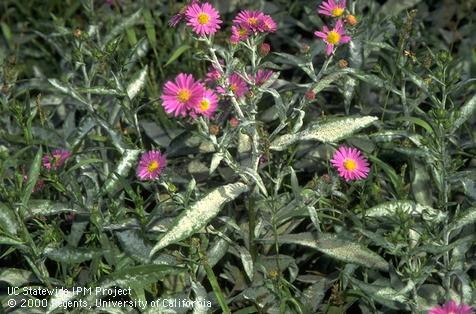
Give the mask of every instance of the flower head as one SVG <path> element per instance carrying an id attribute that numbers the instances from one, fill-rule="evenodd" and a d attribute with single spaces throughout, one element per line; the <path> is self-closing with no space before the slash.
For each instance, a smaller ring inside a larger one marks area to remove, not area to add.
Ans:
<path id="1" fill-rule="evenodd" d="M 151 180 L 155 180 L 160 174 L 166 165 L 166 160 L 164 156 L 158 151 L 153 150 L 145 153 L 141 156 L 137 170 L 137 175 L 142 181 Z"/>
<path id="2" fill-rule="evenodd" d="M 271 46 L 267 43 L 262 43 L 259 48 L 259 52 L 262 57 L 264 57 L 268 55 L 271 50 Z"/>
<path id="3" fill-rule="evenodd" d="M 234 24 L 239 26 L 252 32 L 264 32 L 264 22 L 263 20 L 265 15 L 260 11 L 253 11 L 245 10 L 240 12 L 239 12 L 233 21 Z"/>
<path id="4" fill-rule="evenodd" d="M 271 78 L 274 73 L 273 71 L 269 70 L 258 69 L 254 79 L 254 83 L 259 86 L 263 85 L 263 84 Z"/>
<path id="5" fill-rule="evenodd" d="M 333 53 L 334 46 L 341 43 L 346 43 L 350 41 L 351 37 L 345 35 L 345 30 L 342 21 L 338 19 L 335 26 L 332 30 L 329 30 L 327 26 L 323 26 L 323 31 L 317 31 L 313 34 L 317 37 L 321 38 L 327 45 L 327 54 L 329 55 Z"/>
<path id="6" fill-rule="evenodd" d="M 335 0 L 337 1 L 331 0 L 326 1 L 328 2 L 325 1 L 320 4 L 318 12 L 324 15 L 330 16 L 333 17 L 339 17 L 344 13 L 346 5 L 346 0 Z"/>
<path id="7" fill-rule="evenodd" d="M 357 180 L 363 179 L 367 177 L 370 169 L 367 160 L 361 153 L 358 149 L 341 146 L 335 153 L 332 160 L 331 159 L 331 163 L 338 171 L 340 176 L 344 178 L 346 181 Z"/>
<path id="8" fill-rule="evenodd" d="M 241 41 L 246 40 L 249 36 L 249 30 L 246 28 L 242 27 L 238 25 L 238 26 L 233 25 L 231 29 L 232 30 L 232 34 L 230 38 L 230 42 L 233 44 L 236 44 L 240 42 Z"/>
<path id="9" fill-rule="evenodd" d="M 201 99 L 197 104 L 195 108 L 194 112 L 191 113 L 192 117 L 196 115 L 194 114 L 199 114 L 204 115 L 210 118 L 212 117 L 215 112 L 217 108 L 218 102 L 218 98 L 216 94 L 211 90 L 207 89 L 204 93 Z"/>
<path id="10" fill-rule="evenodd" d="M 248 91 L 249 89 L 246 82 L 236 73 L 232 73 L 228 79 L 229 89 L 236 97 L 241 97 L 245 95 Z M 217 90 L 217 91 L 222 94 L 226 94 L 228 92 L 223 88 L 219 86 L 218 85 Z"/>
<path id="11" fill-rule="evenodd" d="M 452 300 L 451 300 L 442 306 L 436 306 L 432 308 L 428 311 L 428 314 L 469 314 L 473 313 L 472 307 L 468 305 L 463 303 L 459 304 Z"/>
<path id="12" fill-rule="evenodd" d="M 177 76 L 173 82 L 169 81 L 165 83 L 163 94 L 161 98 L 163 101 L 163 107 L 167 113 L 173 113 L 176 117 L 180 115 L 184 117 L 188 112 L 188 111 L 193 109 L 200 100 L 204 92 L 204 87 L 201 82 L 196 81 L 191 74 L 186 74 L 182 73 Z"/>
<path id="13" fill-rule="evenodd" d="M 63 149 L 56 149 L 50 154 L 46 154 L 42 157 L 42 161 L 43 165 L 46 169 L 51 170 L 51 169 L 55 170 L 64 164 L 67 159 L 71 156 L 71 152 L 68 151 Z"/>
<path id="14" fill-rule="evenodd" d="M 350 13 L 346 18 L 346 22 L 352 26 L 354 26 L 358 23 L 357 19 L 354 15 L 350 15 Z"/>
<path id="15" fill-rule="evenodd" d="M 194 32 L 200 36 L 208 35 L 212 35 L 218 31 L 222 22 L 219 15 L 218 11 L 209 3 L 206 2 L 201 4 L 195 3 L 188 6 L 185 15 L 187 19 L 187 25 L 191 26 Z"/>
<path id="16" fill-rule="evenodd" d="M 263 31 L 272 33 L 276 31 L 277 29 L 277 25 L 275 21 L 273 20 L 271 16 L 267 15 L 263 15 L 262 21 L 262 25 Z"/>

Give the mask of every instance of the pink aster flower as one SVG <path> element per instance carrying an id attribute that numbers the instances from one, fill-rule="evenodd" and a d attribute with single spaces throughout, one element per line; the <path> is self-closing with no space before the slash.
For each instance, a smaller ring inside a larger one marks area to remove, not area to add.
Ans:
<path id="1" fill-rule="evenodd" d="M 331 159 L 331 163 L 338 171 L 340 176 L 344 178 L 347 181 L 365 179 L 368 175 L 370 169 L 367 160 L 361 153 L 358 149 L 341 146 L 335 153 L 332 160 Z"/>
<path id="2" fill-rule="evenodd" d="M 220 71 L 216 65 L 212 64 L 209 68 L 207 73 L 206 73 L 204 81 L 208 84 L 211 85 L 218 81 L 221 77 Z M 223 66 L 224 66 L 224 64 L 223 60 L 219 60 L 220 65 Z"/>
<path id="3" fill-rule="evenodd" d="M 71 152 L 68 151 L 63 149 L 56 149 L 50 154 L 46 154 L 42 157 L 42 161 L 43 165 L 46 169 L 51 170 L 51 169 L 55 170 L 64 164 L 67 159 L 71 156 Z"/>
<path id="4" fill-rule="evenodd" d="M 228 79 L 229 89 L 237 97 L 241 97 L 245 95 L 248 91 L 249 89 L 246 83 L 237 73 L 232 73 Z M 226 94 L 228 92 L 223 88 L 219 86 L 218 85 L 217 90 L 217 91 L 222 94 Z"/>
<path id="5" fill-rule="evenodd" d="M 204 92 L 204 87 L 201 82 L 196 81 L 191 74 L 187 74 L 181 73 L 176 77 L 174 82 L 170 81 L 166 82 L 163 93 L 161 97 L 163 101 L 163 107 L 167 113 L 172 113 L 176 117 L 180 115 L 185 117 L 189 110 L 193 109 L 195 105 L 199 102 Z"/>
<path id="6" fill-rule="evenodd" d="M 262 22 L 264 31 L 273 33 L 274 32 L 277 30 L 277 25 L 275 21 L 273 20 L 271 16 L 267 15 L 263 15 Z"/>
<path id="7" fill-rule="evenodd" d="M 236 44 L 240 42 L 241 41 L 246 40 L 249 36 L 249 30 L 238 25 L 238 26 L 233 25 L 231 29 L 232 30 L 232 34 L 230 38 L 230 42 L 233 44 Z"/>
<path id="8" fill-rule="evenodd" d="M 330 16 L 333 17 L 339 17 L 344 13 L 346 5 L 346 0 L 335 0 L 337 1 L 331 0 L 326 1 L 328 2 L 325 1 L 320 4 L 318 12 L 324 15 Z"/>
<path id="9" fill-rule="evenodd" d="M 264 15 L 261 11 L 253 11 L 245 10 L 238 13 L 238 14 L 233 21 L 234 24 L 246 29 L 252 32 L 263 32 L 264 30 L 264 25 L 263 21 Z"/>
<path id="10" fill-rule="evenodd" d="M 209 35 L 213 35 L 216 31 L 220 29 L 221 20 L 218 12 L 212 5 L 206 2 L 202 4 L 191 4 L 187 9 L 185 13 L 187 20 L 187 25 L 191 26 L 194 32 L 200 36 Z"/>
<path id="11" fill-rule="evenodd" d="M 463 303 L 459 304 L 452 300 L 451 300 L 442 306 L 436 306 L 432 308 L 428 311 L 428 314 L 472 314 L 473 312 L 472 308 L 468 305 Z"/>
<path id="12" fill-rule="evenodd" d="M 273 71 L 269 70 L 258 69 L 254 79 L 254 83 L 259 86 L 263 85 L 263 84 L 271 78 L 274 73 Z"/>
<path id="13" fill-rule="evenodd" d="M 194 112 L 191 113 L 191 116 L 195 118 L 196 114 L 200 114 L 209 117 L 207 118 L 211 118 L 214 114 L 217 108 L 218 102 L 218 98 L 216 94 L 211 90 L 207 89 L 204 94 L 202 98 L 198 103 L 195 108 Z"/>
<path id="14" fill-rule="evenodd" d="M 137 170 L 137 175 L 142 181 L 151 180 L 155 180 L 166 166 L 166 160 L 164 156 L 159 151 L 153 150 L 145 153 L 141 156 Z"/>
<path id="15" fill-rule="evenodd" d="M 313 34 L 317 37 L 321 38 L 327 45 L 327 54 L 330 55 L 333 53 L 334 46 L 338 44 L 344 43 L 348 43 L 351 39 L 351 37 L 345 35 L 345 31 L 342 20 L 337 20 L 335 27 L 330 31 L 327 26 L 323 26 L 323 32 L 317 31 Z"/>

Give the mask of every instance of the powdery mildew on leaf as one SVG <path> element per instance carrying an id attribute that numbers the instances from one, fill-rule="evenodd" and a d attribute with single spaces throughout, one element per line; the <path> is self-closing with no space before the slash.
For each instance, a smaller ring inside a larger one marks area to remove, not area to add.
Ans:
<path id="1" fill-rule="evenodd" d="M 380 255 L 357 243 L 342 239 L 335 235 L 327 233 L 323 233 L 319 234 L 319 238 L 315 239 L 313 235 L 309 233 L 301 233 L 299 234 L 291 234 L 279 237 L 279 241 L 282 243 L 290 243 L 297 244 L 313 248 L 336 259 L 344 262 L 353 263 L 363 266 L 378 269 L 384 271 L 388 271 L 388 264 Z"/>
<path id="2" fill-rule="evenodd" d="M 425 206 L 411 201 L 393 201 L 380 204 L 369 209 L 364 213 L 368 217 L 378 217 L 393 216 L 397 211 L 401 211 L 407 214 L 412 215 L 422 215 L 423 219 L 431 221 L 441 221 L 445 217 L 445 213 L 437 210 L 429 206 Z"/>
<path id="3" fill-rule="evenodd" d="M 369 125 L 379 118 L 372 116 L 345 118 L 325 123 L 316 127 L 312 127 L 299 133 L 284 135 L 278 138 L 271 144 L 270 149 L 278 151 L 281 151 L 285 149 L 290 145 L 298 141 L 314 140 L 327 143 L 330 142 L 335 142 L 345 138 L 353 134 L 359 130 Z"/>
<path id="4" fill-rule="evenodd" d="M 173 243 L 176 243 L 188 237 L 205 226 L 209 221 L 217 215 L 224 204 L 234 199 L 244 192 L 248 190 L 248 186 L 244 183 L 238 182 L 217 188 L 196 203 L 189 209 L 182 213 L 175 221 L 172 228 L 163 236 L 159 240 L 155 247 L 152 250 L 151 255 L 165 247 Z"/>

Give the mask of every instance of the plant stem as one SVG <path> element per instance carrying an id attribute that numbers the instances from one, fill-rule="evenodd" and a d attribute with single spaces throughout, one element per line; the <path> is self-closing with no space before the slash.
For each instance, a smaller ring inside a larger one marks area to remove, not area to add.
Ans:
<path id="1" fill-rule="evenodd" d="M 217 300 L 221 307 L 222 311 L 222 313 L 231 313 L 231 312 L 226 302 L 225 298 L 221 289 L 219 285 L 216 277 L 213 271 L 208 262 L 206 255 L 202 252 L 200 252 L 201 261 L 207 275 L 207 277 L 217 298 Z"/>

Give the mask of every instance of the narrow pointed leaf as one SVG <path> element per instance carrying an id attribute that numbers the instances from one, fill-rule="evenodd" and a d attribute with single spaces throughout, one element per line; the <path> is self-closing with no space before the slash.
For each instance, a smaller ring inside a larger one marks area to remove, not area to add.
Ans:
<path id="1" fill-rule="evenodd" d="M 140 91 L 144 86 L 146 81 L 148 66 L 146 65 L 136 76 L 129 84 L 127 87 L 127 92 L 128 98 L 132 100 Z"/>
<path id="2" fill-rule="evenodd" d="M 151 252 L 152 255 L 163 248 L 171 244 L 176 243 L 190 236 L 205 226 L 212 219 L 218 214 L 224 204 L 231 201 L 244 192 L 248 190 L 248 186 L 240 182 L 229 184 L 215 189 L 182 213 L 175 221 L 169 231 L 161 237 Z"/>
<path id="3" fill-rule="evenodd" d="M 318 239 L 308 232 L 305 233 L 284 235 L 279 237 L 279 242 L 282 244 L 296 244 L 312 248 L 325 254 L 335 259 L 348 263 L 358 264 L 359 265 L 370 268 L 375 268 L 382 271 L 388 271 L 388 263 L 381 256 L 356 242 L 340 238 L 336 234 L 320 233 Z M 275 240 L 270 239 L 271 243 Z M 268 240 L 264 240 L 265 242 L 269 242 Z"/>
<path id="4" fill-rule="evenodd" d="M 310 140 L 318 141 L 326 143 L 338 141 L 350 136 L 361 129 L 368 126 L 378 119 L 377 117 L 369 116 L 365 116 L 363 117 L 353 117 L 334 120 L 317 124 L 312 126 L 306 130 L 293 134 L 287 134 L 278 138 L 271 143 L 270 149 L 278 151 L 284 150 L 290 145 L 296 142 Z"/>

